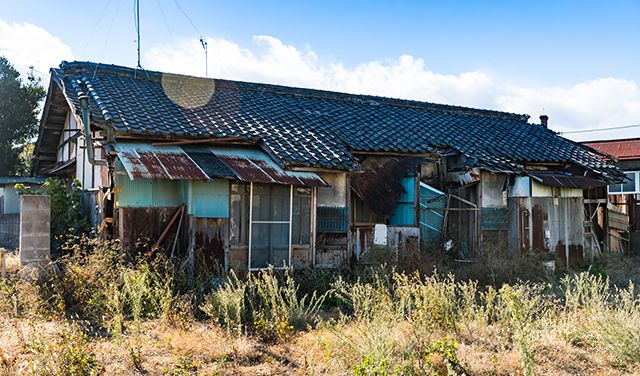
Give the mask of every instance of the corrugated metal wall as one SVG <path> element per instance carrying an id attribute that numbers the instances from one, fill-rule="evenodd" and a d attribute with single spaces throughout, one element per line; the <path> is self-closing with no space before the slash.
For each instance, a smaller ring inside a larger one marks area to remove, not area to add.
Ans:
<path id="1" fill-rule="evenodd" d="M 211 181 L 185 181 L 158 179 L 139 179 L 131 180 L 127 175 L 116 174 L 116 186 L 118 190 L 116 194 L 116 203 L 118 207 L 174 207 L 185 203 L 189 214 L 199 218 L 229 218 L 229 181 L 222 179 L 218 179 Z"/>
<path id="2" fill-rule="evenodd" d="M 229 184 L 228 180 L 221 179 L 217 179 L 212 181 L 190 181 L 190 201 L 188 207 L 188 213 L 198 218 L 229 218 Z"/>
<path id="3" fill-rule="evenodd" d="M 4 193 L 4 213 L 8 214 L 13 213 L 20 213 L 20 197 L 17 192 L 13 186 L 5 186 Z"/>
<path id="4" fill-rule="evenodd" d="M 410 176 L 408 177 L 404 177 L 401 182 L 405 192 L 400 197 L 397 202 L 397 205 L 389 220 L 390 225 L 407 225 L 411 226 L 415 225 L 415 182 L 416 176 Z"/>
<path id="5" fill-rule="evenodd" d="M 116 194 L 116 205 L 119 207 L 160 207 L 179 206 L 182 202 L 180 198 L 177 181 L 148 179 L 141 179 L 131 180 L 125 175 L 116 175 L 116 186 L 118 190 Z"/>

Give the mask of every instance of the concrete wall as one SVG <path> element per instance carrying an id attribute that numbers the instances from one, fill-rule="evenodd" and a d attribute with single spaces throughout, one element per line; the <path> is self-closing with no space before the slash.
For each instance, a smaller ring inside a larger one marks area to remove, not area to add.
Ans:
<path id="1" fill-rule="evenodd" d="M 50 258 L 50 197 L 45 195 L 21 195 L 21 202 L 20 225 L 20 240 L 19 244 L 20 252 L 20 263 L 22 266 L 27 265 L 42 265 L 48 263 Z"/>
<path id="2" fill-rule="evenodd" d="M 12 250 L 18 248 L 19 244 L 20 224 L 20 213 L 12 213 L 10 214 L 0 214 L 0 248 L 3 248 Z"/>

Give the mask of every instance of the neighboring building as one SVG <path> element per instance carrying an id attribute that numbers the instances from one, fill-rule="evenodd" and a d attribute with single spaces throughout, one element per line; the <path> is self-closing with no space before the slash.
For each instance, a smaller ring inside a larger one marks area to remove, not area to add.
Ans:
<path id="1" fill-rule="evenodd" d="M 625 215 L 624 220 L 617 221 L 623 223 L 622 227 L 618 226 L 621 233 L 613 233 L 613 242 L 620 240 L 622 248 L 636 252 L 640 251 L 640 138 L 633 138 L 629 139 L 605 140 L 584 142 L 584 144 L 601 152 L 609 155 L 616 159 L 613 164 L 622 170 L 627 178 L 625 182 L 608 185 L 609 202 L 614 205 Z"/>
<path id="2" fill-rule="evenodd" d="M 27 186 L 38 186 L 44 183 L 44 178 L 24 177 L 10 177 L 2 176 L 0 179 L 0 247 L 8 249 L 17 249 L 19 242 L 20 199 L 20 198 L 15 186 L 17 184 L 23 184 Z"/>
<path id="3" fill-rule="evenodd" d="M 530 124 L 525 115 L 413 101 L 244 82 L 199 78 L 86 62 L 63 62 L 59 68 L 51 70 L 51 81 L 36 147 L 39 173 L 80 178 L 90 206 L 100 209 L 93 221 L 103 232 L 111 232 L 128 248 L 134 248 L 139 239 L 162 240 L 171 253 L 184 253 L 204 268 L 215 260 L 228 267 L 258 269 L 270 265 L 333 265 L 360 258 L 375 242 L 386 243 L 404 258 L 422 246 L 453 239 L 455 248 L 464 256 L 489 248 L 535 249 L 557 254 L 560 260 L 580 261 L 607 242 L 585 235 L 585 196 L 606 198 L 606 184 L 622 181 L 622 173 L 594 150 L 560 137 L 541 124 Z"/>

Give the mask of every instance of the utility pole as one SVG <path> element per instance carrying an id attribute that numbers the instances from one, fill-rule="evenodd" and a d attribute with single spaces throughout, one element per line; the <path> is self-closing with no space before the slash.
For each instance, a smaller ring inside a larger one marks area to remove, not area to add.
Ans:
<path id="1" fill-rule="evenodd" d="M 208 77 L 208 45 L 203 36 L 202 38 L 201 36 L 200 41 L 205 52 L 205 77 L 209 78 Z"/>

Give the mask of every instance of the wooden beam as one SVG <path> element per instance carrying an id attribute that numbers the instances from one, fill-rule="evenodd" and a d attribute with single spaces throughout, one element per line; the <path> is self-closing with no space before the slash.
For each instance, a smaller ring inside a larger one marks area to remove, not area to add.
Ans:
<path id="1" fill-rule="evenodd" d="M 165 142 L 158 142 L 152 143 L 152 146 L 168 146 L 187 145 L 191 144 L 220 143 L 234 142 L 243 141 L 249 141 L 243 137 L 228 137 L 226 138 L 212 138 L 208 139 L 186 140 L 181 140 Z"/>

